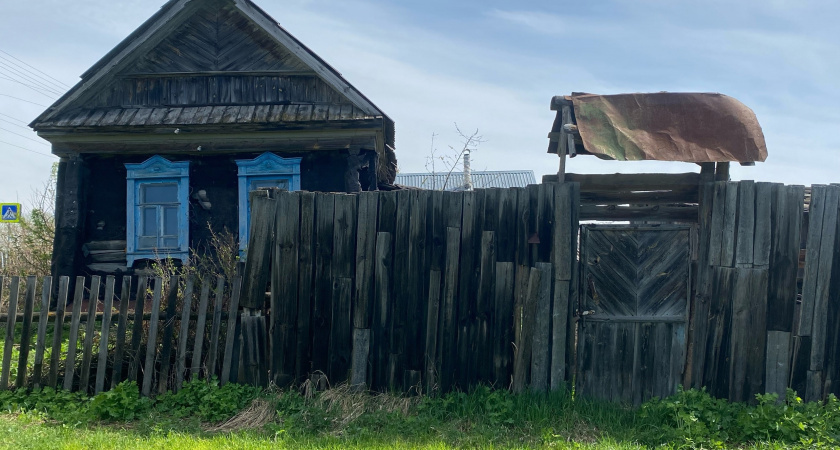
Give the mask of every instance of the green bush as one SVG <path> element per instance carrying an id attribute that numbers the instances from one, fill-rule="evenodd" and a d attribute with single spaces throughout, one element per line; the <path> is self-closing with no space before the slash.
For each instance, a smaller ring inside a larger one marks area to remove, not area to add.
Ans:
<path id="1" fill-rule="evenodd" d="M 712 397 L 704 390 L 684 390 L 680 388 L 676 394 L 664 399 L 655 398 L 643 404 L 639 413 L 640 427 L 644 432 L 642 440 L 651 445 L 670 443 L 689 448 L 698 446 L 716 448 L 722 448 L 729 444 L 742 444 L 773 441 L 786 444 L 800 444 L 819 447 L 833 447 L 840 443 L 840 402 L 832 395 L 824 402 L 805 403 L 789 389 L 784 402 L 778 402 L 778 394 L 756 395 L 757 405 L 734 403 Z"/>
<path id="2" fill-rule="evenodd" d="M 140 397 L 137 383 L 133 381 L 124 381 L 109 391 L 102 392 L 91 399 L 90 408 L 93 415 L 99 419 L 110 421 L 129 421 L 140 417 L 144 412 L 148 411 L 151 403 L 148 398 Z"/>
<path id="3" fill-rule="evenodd" d="M 228 419 L 245 407 L 260 394 L 261 389 L 256 387 L 230 383 L 220 387 L 217 378 L 208 381 L 200 380 L 187 381 L 177 393 L 167 393 L 157 398 L 156 409 L 161 412 L 168 412 L 179 417 L 195 416 L 206 422 L 218 422 Z"/>
<path id="4" fill-rule="evenodd" d="M 83 393 L 58 390 L 48 387 L 30 390 L 21 388 L 13 391 L 0 391 L 0 406 L 2 410 L 10 413 L 29 412 L 36 412 L 44 414 L 47 418 L 67 423 L 77 423 L 86 421 L 89 417 L 87 396 Z"/>

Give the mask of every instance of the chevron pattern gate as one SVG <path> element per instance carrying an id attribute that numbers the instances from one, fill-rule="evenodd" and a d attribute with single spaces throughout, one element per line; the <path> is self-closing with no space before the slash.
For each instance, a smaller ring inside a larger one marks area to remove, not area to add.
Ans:
<path id="1" fill-rule="evenodd" d="M 638 404 L 653 396 L 663 397 L 672 394 L 680 382 L 686 359 L 688 302 L 690 294 L 690 227 L 668 225 L 658 226 L 617 226 L 583 225 L 581 233 L 581 275 L 578 341 L 577 391 L 580 395 L 611 401 Z"/>

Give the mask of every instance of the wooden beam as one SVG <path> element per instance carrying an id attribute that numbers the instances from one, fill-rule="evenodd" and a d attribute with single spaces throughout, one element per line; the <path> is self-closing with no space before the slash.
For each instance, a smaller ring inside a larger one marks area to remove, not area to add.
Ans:
<path id="1" fill-rule="evenodd" d="M 632 174 L 594 174 L 596 175 L 567 173 L 565 181 L 580 183 L 580 191 L 586 192 L 646 191 L 671 190 L 692 187 L 696 188 L 700 182 L 700 174 L 692 172 L 679 174 L 646 173 Z"/>
<path id="2" fill-rule="evenodd" d="M 715 181 L 729 181 L 730 179 L 729 170 L 730 162 L 716 162 L 715 177 Z"/>
<path id="3" fill-rule="evenodd" d="M 639 207 L 637 206 L 616 206 L 612 205 L 606 206 L 582 205 L 580 209 L 580 220 L 605 220 L 612 221 L 635 220 L 662 220 L 682 222 L 698 222 L 698 208 L 695 206 L 687 206 L 683 207 L 675 206 L 664 206 L 660 205 Z"/>

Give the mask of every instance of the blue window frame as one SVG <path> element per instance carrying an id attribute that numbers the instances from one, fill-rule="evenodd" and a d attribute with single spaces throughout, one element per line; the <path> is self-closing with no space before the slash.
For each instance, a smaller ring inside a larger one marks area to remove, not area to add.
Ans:
<path id="1" fill-rule="evenodd" d="M 236 160 L 238 171 L 239 211 L 239 242 L 240 256 L 243 257 L 248 243 L 250 220 L 250 213 L 249 192 L 260 188 L 275 187 L 290 191 L 300 190 L 300 164 L 301 158 L 283 158 L 268 152 L 250 160 Z"/>
<path id="2" fill-rule="evenodd" d="M 127 171 L 127 266 L 132 266 L 137 259 L 167 258 L 181 259 L 185 264 L 189 255 L 188 214 L 189 162 L 173 162 L 156 155 L 142 163 L 136 164 L 125 164 Z"/>

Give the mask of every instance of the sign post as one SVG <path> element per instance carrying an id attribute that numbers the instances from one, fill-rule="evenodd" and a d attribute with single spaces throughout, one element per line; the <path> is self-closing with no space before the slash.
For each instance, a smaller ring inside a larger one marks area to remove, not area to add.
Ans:
<path id="1" fill-rule="evenodd" d="M 0 203 L 0 223 L 16 223 L 20 222 L 21 212 L 21 205 L 18 203 Z"/>

